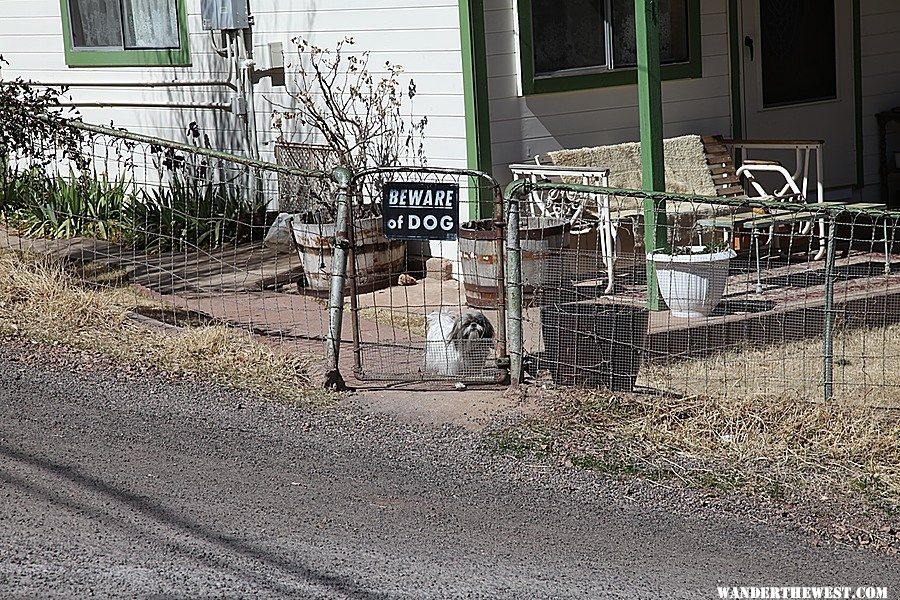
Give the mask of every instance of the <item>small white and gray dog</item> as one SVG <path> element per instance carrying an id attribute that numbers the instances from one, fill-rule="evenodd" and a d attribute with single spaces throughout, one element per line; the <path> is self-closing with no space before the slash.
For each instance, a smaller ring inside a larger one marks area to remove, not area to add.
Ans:
<path id="1" fill-rule="evenodd" d="M 427 330 L 425 354 L 425 369 L 430 372 L 443 375 L 479 374 L 484 367 L 492 346 L 491 342 L 494 336 L 494 327 L 485 315 L 479 311 L 466 311 L 454 318 L 445 307 L 439 311 L 434 311 L 427 316 Z"/>

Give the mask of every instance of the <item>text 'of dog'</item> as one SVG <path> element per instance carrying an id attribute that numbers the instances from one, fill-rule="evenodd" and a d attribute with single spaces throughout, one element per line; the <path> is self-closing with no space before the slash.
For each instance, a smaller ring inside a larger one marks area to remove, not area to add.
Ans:
<path id="1" fill-rule="evenodd" d="M 424 217 L 414 214 L 407 215 L 398 215 L 397 217 L 387 220 L 387 226 L 389 230 L 398 229 L 415 230 L 424 229 L 427 231 L 435 231 L 439 229 L 446 232 L 450 232 L 454 230 L 455 226 L 455 221 L 451 215 L 444 215 L 439 219 L 434 215 L 425 215 Z M 407 222 L 403 223 L 406 216 Z"/>

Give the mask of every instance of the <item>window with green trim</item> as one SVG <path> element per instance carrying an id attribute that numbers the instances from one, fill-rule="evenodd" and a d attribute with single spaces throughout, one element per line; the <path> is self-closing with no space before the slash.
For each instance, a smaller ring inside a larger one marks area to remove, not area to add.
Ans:
<path id="1" fill-rule="evenodd" d="M 183 0 L 60 0 L 64 28 L 66 63 L 71 66 L 115 66 L 190 65 L 185 13 Z"/>
<path id="2" fill-rule="evenodd" d="M 635 83 L 636 50 L 634 0 L 518 0 L 521 53 L 523 72 L 523 91 L 527 94 Z M 701 73 L 700 61 L 699 0 L 659 0 L 661 62 L 663 79 L 699 77 Z"/>

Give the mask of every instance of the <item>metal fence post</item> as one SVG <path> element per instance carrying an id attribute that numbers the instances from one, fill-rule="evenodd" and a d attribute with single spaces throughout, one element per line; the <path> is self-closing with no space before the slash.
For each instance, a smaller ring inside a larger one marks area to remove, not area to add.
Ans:
<path id="1" fill-rule="evenodd" d="M 506 226 L 502 191 L 495 185 L 493 189 L 494 199 L 493 211 L 494 227 L 498 233 L 495 243 L 495 250 L 497 257 L 497 284 L 498 292 L 497 307 L 498 311 L 497 336 L 497 352 L 500 357 L 508 358 L 506 322 L 506 290 L 505 286 L 506 256 L 505 246 L 506 240 L 504 235 Z"/>
<path id="2" fill-rule="evenodd" d="M 521 253 L 519 237 L 519 201 L 515 192 L 508 194 L 507 203 L 507 257 L 506 274 L 507 284 L 506 289 L 508 350 L 510 358 L 510 382 L 513 386 L 518 385 L 521 381 L 523 361 L 521 265 Z"/>
<path id="3" fill-rule="evenodd" d="M 327 368 L 324 385 L 328 389 L 340 390 L 345 388 L 345 383 L 339 369 L 339 361 L 345 288 L 347 276 L 347 254 L 349 247 L 347 233 L 350 203 L 348 188 L 351 177 L 350 171 L 342 167 L 336 167 L 332 173 L 332 178 L 338 185 L 337 210 L 332 260 L 332 271 L 330 283 L 329 308 L 329 327 L 326 336 L 326 350 Z"/>
<path id="4" fill-rule="evenodd" d="M 826 401 L 833 399 L 833 341 L 834 313 L 833 309 L 834 299 L 834 273 L 835 251 L 835 238 L 836 218 L 832 214 L 829 220 L 826 251 L 825 274 L 825 295 L 823 333 L 823 379 L 824 397 Z"/>

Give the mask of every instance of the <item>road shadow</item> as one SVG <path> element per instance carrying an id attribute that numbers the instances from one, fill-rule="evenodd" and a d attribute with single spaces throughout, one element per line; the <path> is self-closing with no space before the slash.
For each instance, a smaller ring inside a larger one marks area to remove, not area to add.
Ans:
<path id="1" fill-rule="evenodd" d="M 82 472 L 77 468 L 57 463 L 45 458 L 36 457 L 0 443 L 0 456 L 67 480 L 75 485 L 107 498 L 159 524 L 170 528 L 191 538 L 277 569 L 314 586 L 318 586 L 352 599 L 371 600 L 386 598 L 385 594 L 368 591 L 347 578 L 317 570 L 294 560 L 288 560 L 263 548 L 232 536 L 226 536 L 210 530 L 199 523 L 184 517 L 148 498 L 120 488 Z M 0 467 L 0 479 L 41 500 L 87 515 L 92 519 L 111 524 L 134 535 L 146 538 L 155 538 L 160 536 L 136 524 L 116 517 L 104 508 L 62 496 L 58 489 L 13 474 Z M 199 561 L 216 570 L 287 595 L 296 595 L 299 591 L 257 573 L 241 569 L 224 559 L 218 559 L 206 553 L 200 557 L 195 549 L 170 537 L 159 539 L 166 546 L 194 561 Z"/>

